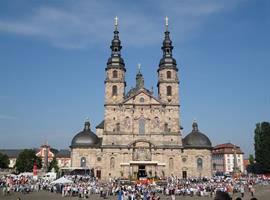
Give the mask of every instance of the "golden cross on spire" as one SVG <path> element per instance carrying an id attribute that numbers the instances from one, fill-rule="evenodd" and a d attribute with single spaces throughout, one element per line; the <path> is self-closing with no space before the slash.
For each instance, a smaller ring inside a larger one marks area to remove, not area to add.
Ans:
<path id="1" fill-rule="evenodd" d="M 114 22 L 115 28 L 117 31 L 118 23 L 118 19 L 120 19 L 116 16 L 114 19 L 115 24 Z"/>
<path id="2" fill-rule="evenodd" d="M 169 20 L 167 16 L 165 18 L 166 31 L 168 31 L 168 22 Z"/>

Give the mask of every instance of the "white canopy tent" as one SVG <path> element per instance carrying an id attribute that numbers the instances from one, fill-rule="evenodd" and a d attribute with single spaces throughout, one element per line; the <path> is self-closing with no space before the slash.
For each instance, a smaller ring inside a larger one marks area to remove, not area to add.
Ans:
<path id="1" fill-rule="evenodd" d="M 66 177 L 62 177 L 50 183 L 55 184 L 70 184 L 74 182 L 65 178 Z"/>
<path id="2" fill-rule="evenodd" d="M 33 176 L 33 172 L 25 172 L 21 173 L 18 175 L 19 177 L 23 176 L 32 177 Z"/>

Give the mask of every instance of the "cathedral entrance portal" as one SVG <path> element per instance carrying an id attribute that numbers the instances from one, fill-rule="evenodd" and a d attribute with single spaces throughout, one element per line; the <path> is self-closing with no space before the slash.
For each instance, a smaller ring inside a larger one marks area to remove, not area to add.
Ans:
<path id="1" fill-rule="evenodd" d="M 182 178 L 185 179 L 187 178 L 187 171 L 182 171 Z"/>
<path id="2" fill-rule="evenodd" d="M 145 179 L 148 177 L 152 177 L 157 174 L 157 169 L 158 161 L 156 161 L 152 160 L 152 151 L 155 147 L 151 142 L 144 139 L 139 139 L 135 141 L 134 141 L 129 145 L 132 149 L 132 160 L 128 162 L 129 168 L 129 173 L 135 176 L 133 178 L 142 179 L 140 178 Z"/>
<path id="3" fill-rule="evenodd" d="M 137 176 L 138 180 L 140 178 L 148 176 L 146 174 L 146 172 L 145 165 L 139 165 L 138 170 L 138 178 Z"/>
<path id="4" fill-rule="evenodd" d="M 99 179 L 101 179 L 101 170 L 97 170 L 96 173 L 96 177 Z"/>

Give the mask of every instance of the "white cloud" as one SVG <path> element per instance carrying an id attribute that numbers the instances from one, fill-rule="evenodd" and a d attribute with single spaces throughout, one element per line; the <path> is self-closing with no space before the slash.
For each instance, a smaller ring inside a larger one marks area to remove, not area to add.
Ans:
<path id="1" fill-rule="evenodd" d="M 113 17 L 120 14 L 120 23 L 121 37 L 126 45 L 151 45 L 157 42 L 160 43 L 160 35 L 162 34 L 163 22 L 165 15 L 169 15 L 175 25 L 174 30 L 183 39 L 188 36 L 190 32 L 196 29 L 204 20 L 204 18 L 216 13 L 231 9 L 238 1 L 218 1 L 206 0 L 202 1 L 190 0 L 188 1 L 152 1 L 151 10 L 144 9 L 143 4 L 137 3 L 130 3 L 128 4 L 124 1 L 70 1 L 61 7 L 55 5 L 34 7 L 32 12 L 25 16 L 18 19 L 0 19 L 0 32 L 4 32 L 9 33 L 28 36 L 32 36 L 46 40 L 52 45 L 64 48 L 84 48 L 93 45 L 106 42 L 112 37 L 113 25 Z"/>

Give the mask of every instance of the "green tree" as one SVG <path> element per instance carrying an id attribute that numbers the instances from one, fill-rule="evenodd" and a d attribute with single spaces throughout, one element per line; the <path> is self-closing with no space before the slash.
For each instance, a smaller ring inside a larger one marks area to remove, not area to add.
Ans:
<path id="1" fill-rule="evenodd" d="M 249 164 L 252 165 L 253 165 L 255 160 L 253 155 L 251 153 L 249 156 Z"/>
<path id="2" fill-rule="evenodd" d="M 52 161 L 49 163 L 49 167 L 48 170 L 51 171 L 54 167 L 55 172 L 58 173 L 59 169 L 58 163 L 55 157 L 54 157 Z"/>
<path id="3" fill-rule="evenodd" d="M 9 162 L 10 164 L 9 157 L 5 154 L 4 154 L 0 153 L 0 168 L 4 169 L 9 167 Z"/>
<path id="4" fill-rule="evenodd" d="M 257 123 L 256 126 L 254 140 L 255 154 L 255 158 L 256 162 L 262 166 L 263 172 L 270 172 L 270 130 L 270 126 L 269 122 L 263 122 L 261 123 Z"/>
<path id="5" fill-rule="evenodd" d="M 251 164 L 246 167 L 248 168 L 246 168 L 248 173 L 258 174 L 262 174 L 264 172 L 263 169 L 262 165 L 258 163 L 253 163 L 255 164 Z"/>
<path id="6" fill-rule="evenodd" d="M 36 152 L 32 149 L 24 149 L 19 155 L 16 161 L 15 167 L 18 172 L 31 172 L 33 169 L 34 163 L 36 163 L 38 169 L 39 167 L 39 170 L 42 166 L 42 163 L 41 158 L 36 156 Z"/>

